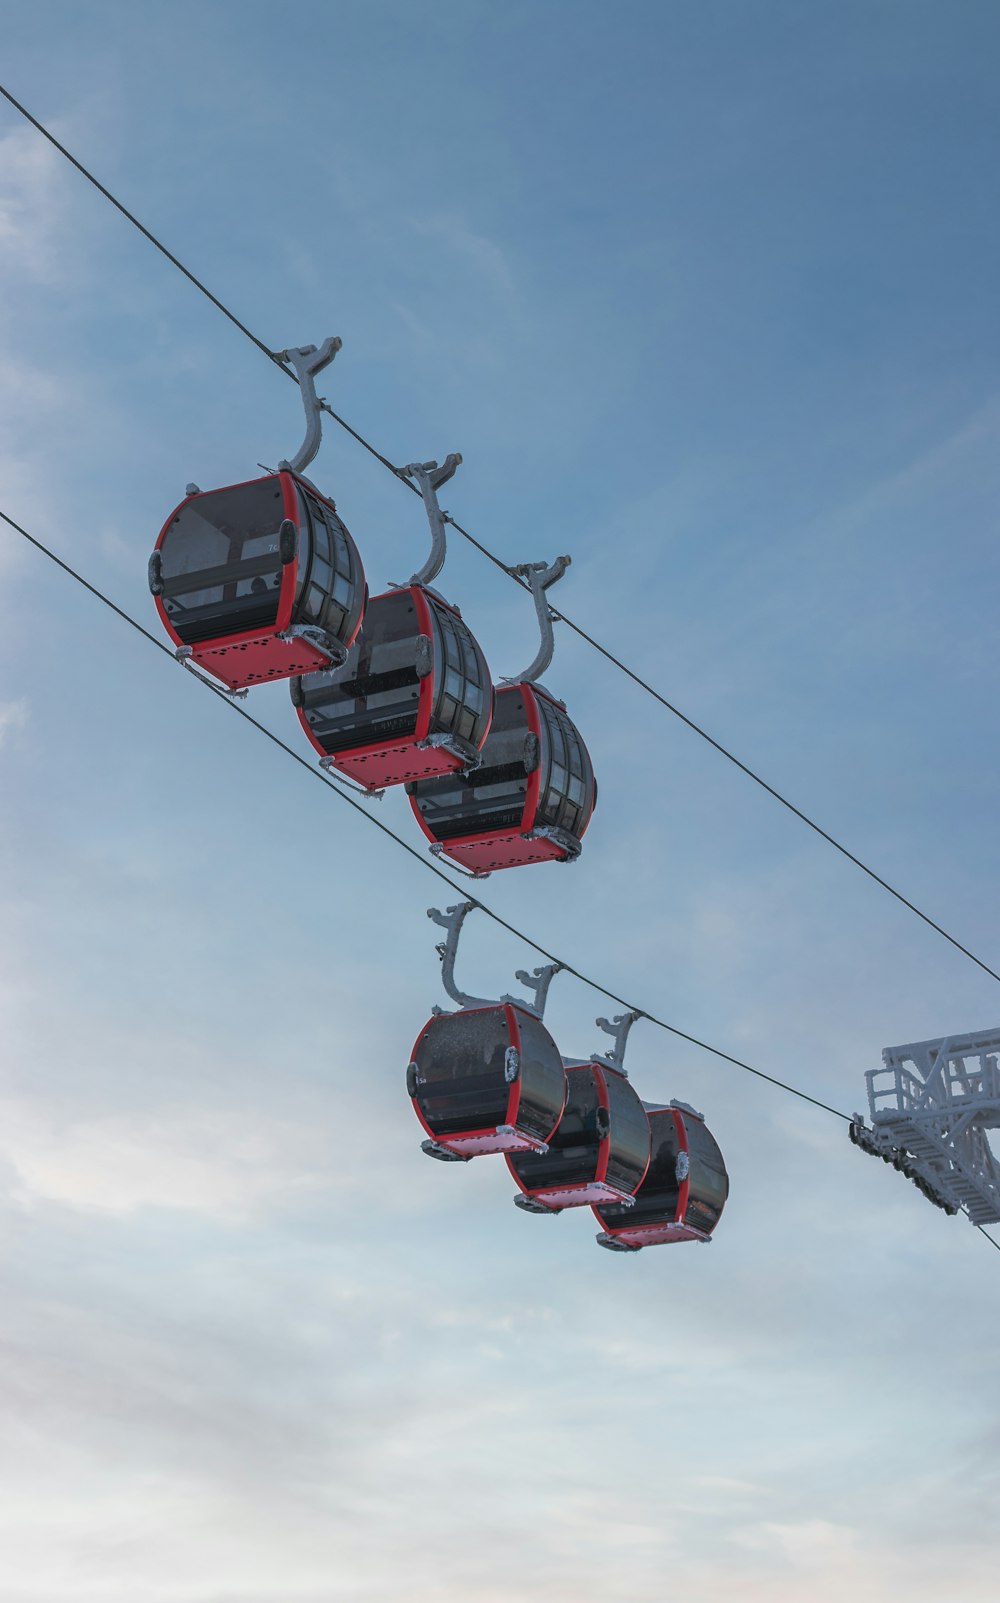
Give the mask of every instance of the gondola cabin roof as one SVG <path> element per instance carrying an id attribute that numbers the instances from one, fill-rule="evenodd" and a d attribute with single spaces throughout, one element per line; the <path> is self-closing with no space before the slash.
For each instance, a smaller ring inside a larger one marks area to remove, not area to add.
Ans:
<path id="1" fill-rule="evenodd" d="M 234 690 L 291 676 L 340 662 L 359 631 L 365 600 L 364 574 L 358 550 L 332 503 L 299 474 L 285 471 L 207 492 L 193 490 L 164 523 L 149 565 L 149 582 L 162 623 L 178 652 Z"/>
<path id="2" fill-rule="evenodd" d="M 342 668 L 291 680 L 291 695 L 304 731 L 324 763 L 370 789 L 443 775 L 477 762 L 492 721 L 493 686 L 483 653 L 457 610 L 423 585 L 392 588 L 369 601 L 362 626 Z"/>
<path id="3" fill-rule="evenodd" d="M 668 1106 L 645 1104 L 651 1134 L 652 1152 L 648 1170 L 630 1209 L 598 1203 L 593 1210 L 604 1231 L 596 1238 L 601 1245 L 622 1251 L 686 1240 L 708 1241 L 721 1216 L 730 1186 L 722 1154 L 701 1115 L 685 1104 L 674 1102 Z"/>
<path id="4" fill-rule="evenodd" d="M 625 1075 L 602 1063 L 592 1062 L 566 1062 L 567 1098 L 563 1116 L 550 1139 L 547 1154 L 511 1153 L 506 1161 L 523 1196 L 514 1200 L 531 1211 L 544 1212 L 608 1201 L 627 1205 L 646 1173 L 650 1155 L 650 1134 L 644 1106 Z"/>
<path id="5" fill-rule="evenodd" d="M 548 860 L 569 860 L 577 857 L 596 802 L 597 787 L 589 754 L 582 738 L 561 704 L 539 685 L 525 682 L 497 689 L 493 722 L 477 768 L 408 786 L 413 811 L 427 838 L 446 856 L 468 870 L 481 873 Z"/>
<path id="6" fill-rule="evenodd" d="M 467 1158 L 497 1152 L 523 1151 L 544 1152 L 566 1102 L 566 1078 L 558 1048 L 543 1024 L 530 1010 L 508 1002 L 433 1015 L 418 1037 L 407 1072 L 407 1087 L 415 1112 L 429 1139 L 422 1145 L 431 1156 Z"/>

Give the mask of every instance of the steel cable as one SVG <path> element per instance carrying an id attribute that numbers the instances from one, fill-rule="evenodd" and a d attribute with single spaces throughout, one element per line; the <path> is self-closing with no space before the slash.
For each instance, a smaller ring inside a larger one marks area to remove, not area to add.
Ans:
<path id="1" fill-rule="evenodd" d="M 198 678 L 201 684 L 314 778 L 335 794 L 363 818 L 393 841 L 464 900 L 470 900 L 493 921 L 542 956 L 605 998 L 628 1011 L 636 1006 L 571 964 L 558 957 L 477 897 L 470 897 L 465 888 L 444 872 L 435 861 L 413 846 L 371 813 L 364 805 L 225 693 L 205 679 Z M 177 662 L 173 651 L 130 614 L 0 508 L 0 519 L 100 601 L 172 662 Z M 762 1071 L 641 1008 L 635 1008 L 648 1022 L 746 1072 L 779 1088 L 849 1123 L 849 1116 L 794 1086 Z"/>
<path id="2" fill-rule="evenodd" d="M 467 898 L 465 888 L 455 882 L 434 862 L 385 825 L 320 769 L 312 764 L 224 692 L 199 676 L 198 682 L 312 776 L 395 843 L 462 898 L 473 900 L 479 910 L 530 948 L 597 993 L 629 1011 L 633 1005 L 574 966 L 563 961 L 478 898 Z M 0 508 L 0 517 L 4 522 L 172 662 L 177 660 L 170 648 L 117 603 Z M 765 1072 L 642 1009 L 636 1009 L 649 1023 L 841 1120 L 851 1124 L 850 1116 L 804 1091 Z M 973 1227 L 999 1251 L 1000 1243 L 981 1224 Z"/>
<path id="3" fill-rule="evenodd" d="M 462 899 L 469 899 L 495 923 L 528 946 L 551 963 L 559 963 L 562 972 L 572 976 L 616 1005 L 630 1011 L 633 1005 L 618 994 L 584 973 L 573 965 L 565 962 L 529 936 L 483 901 L 466 896 L 465 886 L 459 885 L 436 864 L 408 842 L 371 813 L 364 806 L 326 774 L 303 757 L 265 725 L 228 696 L 209 681 L 199 677 L 196 682 L 203 685 L 220 701 L 270 741 L 309 774 L 336 795 L 358 814 L 394 842 L 432 874 L 444 883 Z M 754 1069 L 753 1065 L 733 1056 L 719 1047 L 715 1047 L 673 1024 L 669 1024 L 653 1013 L 649 1013 L 643 1008 L 636 1008 L 640 1017 L 680 1040 L 686 1040 L 687 1044 L 697 1047 L 737 1069 L 741 1069 L 759 1080 L 766 1080 L 767 1085 L 774 1085 L 816 1108 L 833 1115 L 837 1119 L 843 1119 L 847 1124 L 851 1124 L 851 1116 L 819 1100 L 819 1096 L 812 1096 L 795 1085 L 788 1084 L 787 1080 L 780 1080 L 773 1074 L 767 1074 L 761 1069 Z M 28 532 L 7 513 L 0 508 L 0 518 L 33 547 L 68 575 L 111 611 L 145 640 L 172 662 L 177 662 L 172 650 L 134 617 L 109 596 L 58 555 L 34 535 Z M 980 1225 L 973 1226 L 1000 1253 L 1000 1242 Z M 968 1218 L 968 1209 L 961 1210 Z"/>
<path id="4" fill-rule="evenodd" d="M 1000 973 L 971 950 L 725 746 L 568 615 L 551 606 L 552 615 L 706 743 L 869 878 L 990 977 L 1000 982 Z M 285 375 L 297 383 L 296 374 L 146 226 L 2 84 L 0 94 L 168 260 L 192 284 Z M 415 484 L 328 403 L 322 402 L 322 410 L 414 494 L 421 494 Z M 516 572 L 451 515 L 446 515 L 451 526 L 490 562 L 524 588 Z"/>

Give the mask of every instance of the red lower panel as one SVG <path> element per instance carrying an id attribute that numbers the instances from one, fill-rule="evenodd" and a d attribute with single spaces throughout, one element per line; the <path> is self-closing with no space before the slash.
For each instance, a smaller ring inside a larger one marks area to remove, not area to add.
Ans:
<path id="1" fill-rule="evenodd" d="M 547 838 L 531 839 L 515 832 L 505 835 L 442 843 L 442 854 L 471 870 L 485 872 L 554 859 L 564 860 L 567 854 L 559 845 Z"/>
<path id="2" fill-rule="evenodd" d="M 628 1246 L 643 1247 L 653 1245 L 692 1240 L 707 1240 L 709 1236 L 693 1227 L 678 1223 L 673 1224 L 649 1225 L 609 1230 L 605 1232 L 614 1239 Z"/>
<path id="3" fill-rule="evenodd" d="M 529 1151 L 543 1152 L 547 1150 L 545 1143 L 509 1125 L 468 1134 L 464 1136 L 432 1137 L 440 1145 L 465 1156 L 483 1155 L 496 1152 Z"/>
<path id="4" fill-rule="evenodd" d="M 218 644 L 204 642 L 194 647 L 190 661 L 233 689 L 314 672 L 329 666 L 329 659 L 320 649 L 305 639 L 281 640 L 276 633 L 264 633 L 232 643 Z"/>
<path id="5" fill-rule="evenodd" d="M 440 747 L 418 748 L 415 737 L 390 746 L 374 746 L 338 753 L 331 760 L 330 766 L 370 789 L 374 789 L 450 773 L 462 766 L 462 758 Z"/>
<path id="6" fill-rule="evenodd" d="M 543 1190 L 532 1190 L 525 1193 L 553 1208 L 563 1208 L 599 1204 L 618 1204 L 629 1200 L 630 1194 L 624 1192 L 605 1181 L 594 1181 L 586 1183 Z"/>

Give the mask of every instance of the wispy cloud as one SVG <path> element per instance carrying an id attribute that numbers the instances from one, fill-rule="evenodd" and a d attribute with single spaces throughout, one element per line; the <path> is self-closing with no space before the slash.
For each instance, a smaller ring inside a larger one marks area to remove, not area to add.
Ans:
<path id="1" fill-rule="evenodd" d="M 46 1120 L 35 1107 L 9 1098 L 0 1101 L 5 1149 L 16 1171 L 18 1193 L 25 1207 L 54 1201 L 83 1211 L 126 1215 L 144 1207 L 188 1211 L 213 1219 L 246 1220 L 266 1209 L 292 1204 L 310 1193 L 329 1192 L 328 1138 L 316 1129 L 249 1112 L 208 1113 L 191 1108 L 129 1116 L 75 1119 L 71 1122 Z"/>
<path id="2" fill-rule="evenodd" d="M 514 271 L 508 258 L 508 254 L 498 242 L 471 228 L 465 220 L 455 213 L 437 212 L 413 221 L 412 226 L 416 233 L 438 240 L 453 259 L 453 269 L 460 271 L 463 263 L 471 273 L 472 280 L 488 290 L 512 313 L 520 306 L 520 294 Z"/>
<path id="3" fill-rule="evenodd" d="M 10 284 L 12 277 L 51 287 L 61 279 L 67 267 L 65 231 L 66 220 L 59 202 L 65 188 L 67 173 L 64 158 L 31 128 L 19 126 L 0 136 L 0 263 Z"/>
<path id="4" fill-rule="evenodd" d="M 28 701 L 23 698 L 18 700 L 4 703 L 0 703 L 0 746 L 14 733 L 25 728 L 28 721 Z"/>

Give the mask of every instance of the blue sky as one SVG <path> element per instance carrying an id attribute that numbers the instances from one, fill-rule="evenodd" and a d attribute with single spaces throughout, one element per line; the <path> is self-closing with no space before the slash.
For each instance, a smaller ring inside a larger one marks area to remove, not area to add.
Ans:
<path id="1" fill-rule="evenodd" d="M 590 1213 L 539 1221 L 516 1212 L 504 1167 L 427 1164 L 402 1082 L 411 1043 L 440 992 L 427 909 L 448 892 L 12 536 L 4 536 L 0 762 L 4 769 L 0 1269 L 1 1546 L 10 1603 L 520 1603 L 529 1589 L 559 1603 L 694 1596 L 702 1603 L 994 1599 L 997 1411 L 981 1378 L 1000 1303 L 1000 1261 L 979 1235 L 850 1147 L 838 1122 L 641 1023 L 628 1048 L 635 1085 L 703 1108 L 728 1157 L 733 1197 L 712 1247 L 598 1254 Z M 343 336 L 323 389 L 393 461 L 464 453 L 444 503 L 508 562 L 574 554 L 557 602 L 995 966 L 998 773 L 995 758 L 998 431 L 997 12 L 989 3 L 556 3 L 73 5 L 40 2 L 6 18 L 3 81 L 274 348 Z M 494 876 L 483 897 L 543 943 L 678 1025 L 849 1112 L 883 1046 L 996 1022 L 996 986 L 564 631 L 548 679 L 585 731 L 600 779 L 601 801 L 579 865 Z M 4 104 L 0 119 L 0 505 L 148 622 L 145 558 L 187 481 L 224 485 L 294 450 L 302 428 L 293 388 Z M 360 543 L 373 587 L 412 571 L 425 547 L 421 507 L 334 427 L 313 469 Z M 480 556 L 458 542 L 442 577 L 501 675 L 533 652 L 531 608 Z M 503 989 L 534 954 L 482 919 L 468 924 L 460 980 L 472 992 Z M 554 982 L 546 1019 L 568 1055 L 591 1050 L 606 1002 L 564 976 Z M 266 688 L 252 710 L 306 753 L 281 687 Z M 377 815 L 420 845 L 403 797 L 386 796 Z"/>

